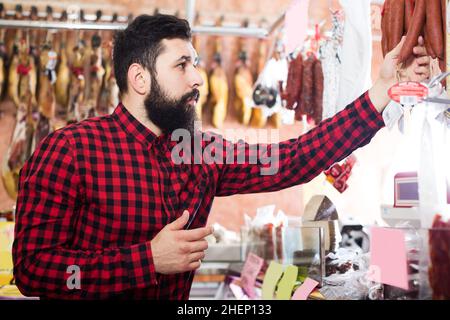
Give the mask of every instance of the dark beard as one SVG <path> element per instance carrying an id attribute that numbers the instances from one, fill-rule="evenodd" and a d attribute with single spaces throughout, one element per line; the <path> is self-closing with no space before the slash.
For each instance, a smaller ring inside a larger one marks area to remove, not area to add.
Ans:
<path id="1" fill-rule="evenodd" d="M 145 99 L 144 103 L 148 117 L 155 125 L 159 127 L 164 134 L 170 134 L 177 129 L 185 129 L 189 131 L 192 137 L 194 133 L 194 123 L 197 119 L 197 116 L 195 108 L 186 102 L 191 98 L 195 98 L 198 102 L 199 93 L 199 89 L 194 89 L 177 100 L 170 99 L 161 89 L 155 78 L 152 76 L 152 83 L 150 93 Z"/>

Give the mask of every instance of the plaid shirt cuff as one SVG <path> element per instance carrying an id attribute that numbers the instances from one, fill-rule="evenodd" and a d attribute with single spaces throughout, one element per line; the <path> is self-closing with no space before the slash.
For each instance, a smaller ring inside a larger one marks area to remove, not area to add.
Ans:
<path id="1" fill-rule="evenodd" d="M 370 98 L 367 90 L 365 93 L 360 96 L 354 104 L 356 110 L 360 116 L 361 124 L 371 130 L 378 130 L 385 126 L 385 124 L 381 113 L 377 111 Z"/>

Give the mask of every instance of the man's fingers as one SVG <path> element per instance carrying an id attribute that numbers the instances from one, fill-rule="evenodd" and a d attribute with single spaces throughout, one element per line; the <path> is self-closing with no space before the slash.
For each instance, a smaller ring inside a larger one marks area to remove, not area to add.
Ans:
<path id="1" fill-rule="evenodd" d="M 192 262 L 198 261 L 204 259 L 205 255 L 206 254 L 202 251 L 203 252 L 195 252 L 190 254 L 189 257 L 189 261 Z"/>
<path id="2" fill-rule="evenodd" d="M 421 66 L 424 65 L 429 65 L 431 61 L 430 62 L 430 57 L 428 56 L 421 56 L 423 57 L 416 58 L 416 61 L 417 65 Z"/>
<path id="3" fill-rule="evenodd" d="M 417 46 L 413 48 L 413 53 L 417 56 L 425 56 L 427 55 L 426 48 L 423 46 Z"/>
<path id="4" fill-rule="evenodd" d="M 198 269 L 201 265 L 201 261 L 200 260 L 196 260 L 198 261 L 192 262 L 188 265 L 188 270 L 190 271 Z"/>
<path id="5" fill-rule="evenodd" d="M 189 219 L 189 213 L 186 209 L 181 216 L 174 221 L 169 224 L 168 227 L 172 230 L 182 230 L 184 226 L 185 226 Z"/>
<path id="6" fill-rule="evenodd" d="M 418 67 L 414 69 L 414 72 L 417 74 L 427 74 L 429 72 L 429 68 L 427 67 Z"/>
<path id="7" fill-rule="evenodd" d="M 423 46 L 424 44 L 424 38 L 421 36 L 419 36 L 418 41 L 419 46 Z"/>
<path id="8" fill-rule="evenodd" d="M 200 228 L 188 230 L 184 230 L 180 232 L 180 235 L 183 240 L 190 241 L 195 241 L 204 239 L 207 236 L 213 233 L 213 228 L 211 227 L 202 227 L 204 228 Z"/>
<path id="9" fill-rule="evenodd" d="M 196 241 L 190 242 L 188 244 L 190 253 L 191 252 L 195 252 L 204 251 L 208 249 L 208 242 L 205 240 L 198 240 L 200 241 Z"/>

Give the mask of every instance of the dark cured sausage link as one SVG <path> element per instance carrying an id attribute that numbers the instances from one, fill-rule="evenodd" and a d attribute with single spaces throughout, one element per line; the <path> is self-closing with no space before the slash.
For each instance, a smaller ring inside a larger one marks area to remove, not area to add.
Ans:
<path id="1" fill-rule="evenodd" d="M 398 62 L 401 63 L 405 62 L 413 53 L 413 48 L 417 45 L 419 36 L 425 23 L 426 13 L 426 0 L 416 0 L 416 3 L 412 20 L 411 25 L 408 31 L 405 42 L 402 47 L 398 58 Z"/>
<path id="2" fill-rule="evenodd" d="M 392 5 L 392 1 L 396 1 L 394 0 L 386 0 L 385 3 L 384 14 L 385 12 L 385 37 L 387 42 L 386 49 L 386 54 L 390 51 L 390 47 L 392 42 L 392 37 L 393 19 Z"/>
<path id="3" fill-rule="evenodd" d="M 435 53 L 434 52 L 433 48 L 431 47 L 430 38 L 429 34 L 428 34 L 426 26 L 424 26 L 423 30 L 424 42 L 427 53 L 430 57 L 434 59 L 437 57 Z"/>
<path id="4" fill-rule="evenodd" d="M 408 31 L 411 23 L 411 21 L 414 11 L 415 0 L 405 0 L 405 4 L 404 23 L 404 33 L 402 34 L 407 34 Z"/>
<path id="5" fill-rule="evenodd" d="M 314 109 L 314 101 L 313 97 L 314 93 L 313 87 L 314 81 L 313 77 L 314 77 L 313 69 L 314 63 L 315 57 L 314 59 L 314 54 L 310 54 L 308 58 L 304 61 L 303 68 L 303 76 L 302 91 L 301 95 L 302 99 L 301 104 L 296 106 L 298 107 L 295 110 L 295 118 L 300 121 L 302 119 L 302 115 L 311 115 Z"/>
<path id="6" fill-rule="evenodd" d="M 391 4 L 391 11 L 390 16 L 391 22 L 390 24 L 391 26 L 389 30 L 391 37 L 390 35 L 389 51 L 393 50 L 401 40 L 403 33 L 404 24 L 405 4 L 405 0 L 394 0 Z"/>
<path id="7" fill-rule="evenodd" d="M 447 1 L 445 0 L 441 0 L 441 15 L 443 31 L 444 38 L 444 42 L 446 42 L 446 36 L 447 32 L 446 23 L 447 22 L 446 13 Z M 445 46 L 444 47 L 445 49 Z"/>
<path id="8" fill-rule="evenodd" d="M 442 21 L 441 0 L 426 0 L 426 33 L 428 37 L 428 40 L 433 51 L 439 59 L 444 59 L 444 49 L 443 42 L 444 42 L 442 30 Z"/>
<path id="9" fill-rule="evenodd" d="M 387 22 L 388 16 L 388 11 L 386 10 L 387 6 L 387 1 L 386 1 L 383 6 L 381 14 L 381 38 L 382 36 L 381 42 L 383 57 L 385 57 L 385 56 L 388 51 L 388 33 L 386 29 Z"/>
<path id="10" fill-rule="evenodd" d="M 315 121 L 316 125 L 320 123 L 322 119 L 323 107 L 323 97 L 324 83 L 324 79 L 322 65 L 321 61 L 317 59 L 314 64 L 314 99 L 315 103 L 314 104 L 314 112 L 312 116 L 314 121 Z"/>
<path id="11" fill-rule="evenodd" d="M 286 109 L 294 109 L 294 105 L 298 100 L 300 92 L 301 94 L 302 76 L 303 58 L 300 52 L 295 59 L 291 61 L 289 65 L 288 76 L 286 86 L 286 91 L 282 94 L 282 98 L 286 101 Z"/>
<path id="12" fill-rule="evenodd" d="M 297 102 L 296 107 L 299 107 L 302 103 L 302 91 L 304 78 L 303 74 L 304 62 L 303 58 L 301 54 L 299 54 L 300 56 L 300 58 L 297 63 L 298 73 L 298 81 L 297 85 L 295 89 L 296 91 L 296 95 L 295 95 L 297 99 L 296 102 Z"/>

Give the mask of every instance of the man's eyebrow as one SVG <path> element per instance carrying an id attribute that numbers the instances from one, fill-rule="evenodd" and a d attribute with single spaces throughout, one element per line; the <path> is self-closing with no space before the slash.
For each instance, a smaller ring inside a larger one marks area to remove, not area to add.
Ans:
<path id="1" fill-rule="evenodd" d="M 188 56 L 185 55 L 181 56 L 178 60 L 177 58 L 176 62 L 186 61 L 190 61 L 192 60 L 191 56 Z"/>

